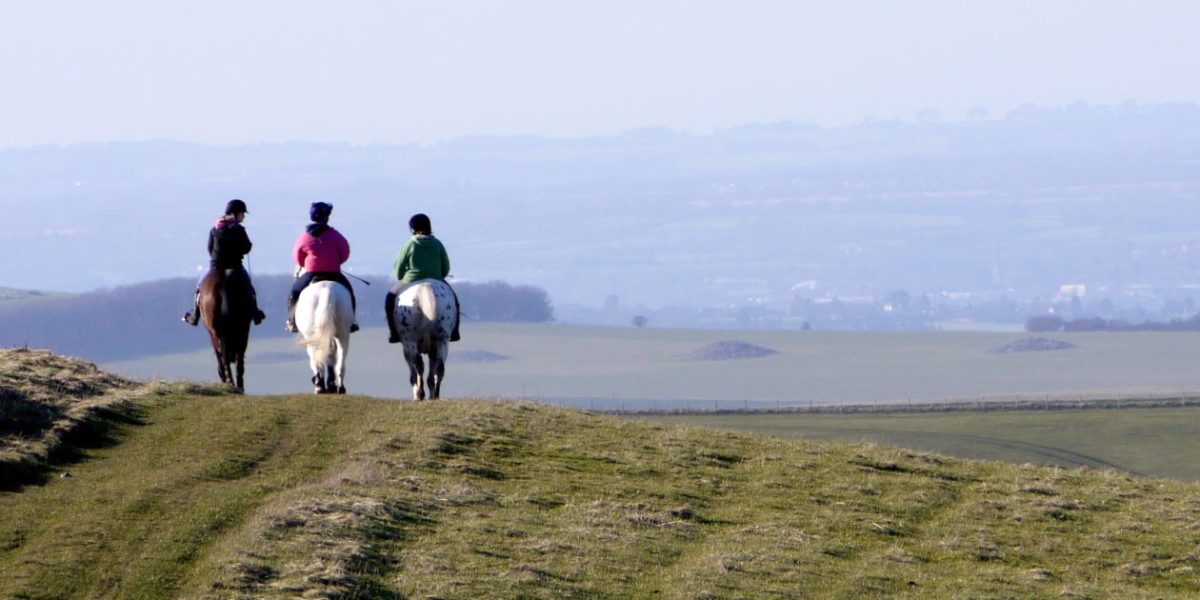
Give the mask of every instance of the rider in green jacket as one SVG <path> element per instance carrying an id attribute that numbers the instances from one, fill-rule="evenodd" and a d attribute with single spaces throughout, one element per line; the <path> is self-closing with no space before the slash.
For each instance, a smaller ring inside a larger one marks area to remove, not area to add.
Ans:
<path id="1" fill-rule="evenodd" d="M 393 264 L 393 272 L 398 280 L 387 294 L 385 301 L 385 312 L 389 329 L 389 343 L 398 343 L 400 339 L 396 331 L 394 311 L 397 297 L 408 284 L 424 279 L 433 279 L 445 282 L 450 272 L 450 263 L 448 255 L 442 243 L 432 235 L 431 223 L 428 216 L 418 213 L 410 219 L 409 224 L 413 237 L 408 240 L 402 248 Z M 461 316 L 460 307 L 450 341 L 460 340 L 459 323 Z M 458 300 L 455 293 L 455 303 L 458 307 Z M 453 294 L 453 288 L 447 285 Z"/>

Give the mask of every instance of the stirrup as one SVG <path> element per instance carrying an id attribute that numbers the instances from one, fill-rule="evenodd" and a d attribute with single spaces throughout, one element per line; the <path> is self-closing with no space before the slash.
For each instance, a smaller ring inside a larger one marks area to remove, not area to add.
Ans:
<path id="1" fill-rule="evenodd" d="M 183 322 L 192 326 L 197 326 L 199 321 L 198 313 L 194 313 L 189 310 L 182 318 Z"/>
<path id="2" fill-rule="evenodd" d="M 398 333 L 394 332 L 390 332 L 388 342 L 390 344 L 400 343 L 401 339 Z"/>
<path id="3" fill-rule="evenodd" d="M 350 329 L 349 331 L 352 333 L 356 332 L 360 330 L 360 326 L 355 322 L 351 324 Z"/>

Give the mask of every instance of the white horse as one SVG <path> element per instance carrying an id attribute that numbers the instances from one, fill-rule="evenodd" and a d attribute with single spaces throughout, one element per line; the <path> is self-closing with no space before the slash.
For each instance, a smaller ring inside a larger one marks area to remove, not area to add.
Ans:
<path id="1" fill-rule="evenodd" d="M 339 283 L 332 281 L 321 281 L 309 285 L 301 293 L 296 305 L 295 320 L 301 338 L 299 343 L 307 348 L 311 368 L 314 374 L 312 380 L 317 394 L 328 393 L 345 394 L 345 370 L 350 338 L 350 328 L 355 319 L 349 290 Z"/>
<path id="2" fill-rule="evenodd" d="M 441 280 L 427 279 L 413 282 L 399 294 L 394 307 L 395 324 L 403 346 L 404 357 L 410 369 L 410 383 L 413 387 L 413 400 L 425 400 L 427 385 L 430 399 L 438 399 L 445 370 L 445 363 L 448 353 L 448 341 L 457 322 L 458 309 L 455 297 L 448 284 Z M 424 375 L 423 353 L 429 360 L 428 377 Z"/>

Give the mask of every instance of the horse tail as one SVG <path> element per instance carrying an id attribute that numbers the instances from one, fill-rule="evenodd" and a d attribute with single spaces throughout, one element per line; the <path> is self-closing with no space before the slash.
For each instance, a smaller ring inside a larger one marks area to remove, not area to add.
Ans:
<path id="1" fill-rule="evenodd" d="M 335 311 L 323 309 L 333 302 L 333 295 L 326 290 L 322 290 L 319 294 L 317 305 L 314 310 L 312 328 L 299 343 L 313 349 L 313 358 L 317 364 L 329 364 L 331 355 L 335 352 L 335 340 L 337 329 L 336 316 Z"/>
<path id="2" fill-rule="evenodd" d="M 426 321 L 433 323 L 437 323 L 438 319 L 438 304 L 433 285 L 422 285 L 417 288 L 415 302 L 416 306 Z"/>
<path id="3" fill-rule="evenodd" d="M 320 282 L 304 291 L 313 290 L 315 296 L 312 309 L 312 322 L 305 332 L 301 345 L 312 348 L 312 358 L 319 364 L 333 364 L 339 349 L 344 352 L 350 328 L 354 321 L 354 315 L 349 291 L 343 286 L 333 283 Z"/>
<path id="4" fill-rule="evenodd" d="M 334 341 L 335 337 L 331 328 L 325 327 L 315 332 L 314 336 L 303 341 L 303 344 L 313 349 L 313 359 L 318 364 L 330 364 L 330 358 L 334 353 Z"/>

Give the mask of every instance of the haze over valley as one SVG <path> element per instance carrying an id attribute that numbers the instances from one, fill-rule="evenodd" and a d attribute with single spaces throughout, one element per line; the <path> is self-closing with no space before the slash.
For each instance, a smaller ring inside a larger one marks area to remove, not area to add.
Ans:
<path id="1" fill-rule="evenodd" d="M 630 314 L 649 314 L 649 325 L 850 329 L 931 328 L 950 322 L 1021 326 L 1029 316 L 1052 313 L 1143 321 L 1190 317 L 1200 294 L 1200 214 L 1192 208 L 1200 185 L 1200 108 L 1192 104 L 1026 107 L 998 117 L 964 121 L 883 121 L 833 128 L 791 123 L 748 125 L 701 136 L 654 128 L 592 138 L 474 137 L 422 147 L 312 143 L 211 146 L 164 141 L 0 150 L 0 209 L 15 216 L 0 227 L 12 250 L 3 278 L 14 288 L 77 292 L 168 277 L 195 277 L 204 263 L 205 232 L 227 198 L 242 197 L 251 205 L 248 227 L 256 247 L 249 260 L 253 273 L 289 273 L 291 241 L 306 221 L 306 204 L 320 199 L 335 204 L 334 222 L 352 241 L 350 269 L 359 274 L 386 274 L 413 212 L 426 211 L 451 250 L 454 275 L 461 281 L 503 280 L 547 289 L 561 321 L 628 325 Z"/>

